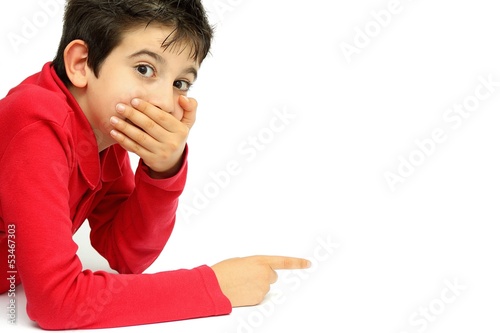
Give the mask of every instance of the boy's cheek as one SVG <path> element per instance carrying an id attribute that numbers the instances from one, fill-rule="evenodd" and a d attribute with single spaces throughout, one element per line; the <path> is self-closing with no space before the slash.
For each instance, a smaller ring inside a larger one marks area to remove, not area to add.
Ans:
<path id="1" fill-rule="evenodd" d="M 148 101 L 149 97 L 145 88 L 140 86 L 135 86 L 137 87 L 126 87 L 129 89 L 127 89 L 121 94 L 117 100 L 115 105 L 119 103 L 125 104 L 130 106 L 131 104 L 132 99 L 137 98 L 141 99 L 142 100 Z"/>

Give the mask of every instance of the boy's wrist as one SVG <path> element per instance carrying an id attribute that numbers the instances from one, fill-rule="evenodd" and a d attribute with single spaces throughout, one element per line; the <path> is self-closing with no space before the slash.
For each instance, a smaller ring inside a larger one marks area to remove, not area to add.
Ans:
<path id="1" fill-rule="evenodd" d="M 149 176 L 153 179 L 164 179 L 169 178 L 174 176 L 179 172 L 182 167 L 183 163 L 183 159 L 180 159 L 176 165 L 172 168 L 168 170 L 163 172 L 159 172 L 155 171 L 150 168 L 149 169 Z"/>
<path id="2" fill-rule="evenodd" d="M 162 172 L 156 171 L 148 167 L 148 173 L 151 179 L 165 179 L 170 178 L 178 174 L 182 169 L 185 163 L 186 157 L 186 148 L 183 153 L 174 166 L 167 170 Z"/>

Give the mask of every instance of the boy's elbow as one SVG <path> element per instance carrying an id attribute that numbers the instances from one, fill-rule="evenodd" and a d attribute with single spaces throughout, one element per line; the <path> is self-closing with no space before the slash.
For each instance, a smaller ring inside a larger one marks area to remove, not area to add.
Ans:
<path id="1" fill-rule="evenodd" d="M 55 314 L 51 317 L 46 315 L 39 316 L 35 319 L 34 320 L 39 327 L 44 330 L 64 330 L 75 329 L 78 327 L 70 327 L 72 326 L 67 324 L 68 322 L 63 320 Z"/>
<path id="2" fill-rule="evenodd" d="M 66 314 L 60 312 L 55 309 L 51 309 L 51 306 L 46 306 L 48 307 L 42 310 L 37 309 L 33 310 L 28 310 L 28 316 L 41 328 L 45 330 L 63 330 L 76 329 L 80 328 L 77 322 L 72 318 Z"/>
<path id="3" fill-rule="evenodd" d="M 48 300 L 44 302 L 36 302 L 32 303 L 28 302 L 27 311 L 29 318 L 35 322 L 41 328 L 45 330 L 59 330 L 82 329 L 90 326 L 95 322 L 96 316 L 91 310 L 91 306 L 75 305 L 80 303 L 76 300 L 68 301 L 64 302 L 67 306 L 58 306 L 64 303 L 59 300 Z"/>

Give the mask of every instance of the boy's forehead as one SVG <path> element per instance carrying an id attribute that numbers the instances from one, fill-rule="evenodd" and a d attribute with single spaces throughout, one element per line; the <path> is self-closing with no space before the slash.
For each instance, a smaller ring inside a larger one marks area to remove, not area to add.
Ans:
<path id="1" fill-rule="evenodd" d="M 170 39 L 174 38 L 175 31 L 174 28 L 158 24 L 151 24 L 146 26 L 141 26 L 123 32 L 121 42 L 117 47 L 123 52 L 129 53 L 130 55 L 140 50 L 146 49 L 156 53 L 163 57 L 167 57 L 169 53 L 178 55 L 181 54 L 185 54 L 186 60 L 198 65 L 197 60 L 190 56 L 192 53 L 192 44 L 187 41 L 179 40 L 165 48 L 165 45 Z"/>

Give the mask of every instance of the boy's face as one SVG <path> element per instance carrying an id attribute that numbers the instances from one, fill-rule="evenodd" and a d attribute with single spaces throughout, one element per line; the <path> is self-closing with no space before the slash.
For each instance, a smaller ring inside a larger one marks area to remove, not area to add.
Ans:
<path id="1" fill-rule="evenodd" d="M 172 30 L 163 26 L 151 24 L 147 28 L 141 27 L 124 33 L 123 40 L 108 56 L 102 64 L 97 78 L 92 74 L 88 80 L 85 95 L 85 102 L 81 106 L 95 131 L 101 132 L 100 144 L 106 143 L 110 144 L 117 143 L 108 135 L 111 129 L 110 122 L 111 116 L 119 116 L 116 112 L 116 105 L 120 103 L 130 105 L 132 98 L 140 98 L 173 115 L 177 120 L 181 120 L 184 112 L 179 103 L 179 97 L 186 94 L 189 87 L 196 79 L 199 64 L 193 59 L 189 57 L 190 48 L 182 44 L 172 46 L 166 50 L 160 45 Z"/>

